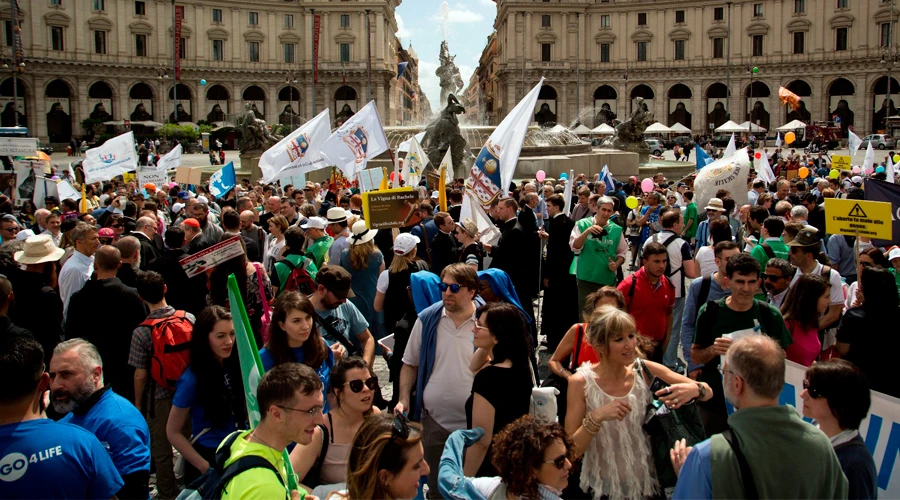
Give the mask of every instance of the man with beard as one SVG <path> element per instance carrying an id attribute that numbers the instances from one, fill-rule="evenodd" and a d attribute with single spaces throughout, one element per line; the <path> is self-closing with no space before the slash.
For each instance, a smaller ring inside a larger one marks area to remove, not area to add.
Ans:
<path id="1" fill-rule="evenodd" d="M 111 459 L 110 454 L 93 434 L 75 425 L 60 423 L 42 417 L 43 397 L 50 384 L 49 374 L 44 370 L 44 353 L 36 341 L 26 336 L 0 336 L 0 410 L 0 457 L 4 457 L 2 496 L 12 498 L 114 498 L 124 484 Z M 30 461 L 28 457 L 35 457 L 39 454 L 46 459 Z"/>
<path id="2" fill-rule="evenodd" d="M 368 322 L 353 303 L 346 300 L 353 295 L 351 288 L 351 275 L 343 267 L 335 265 L 326 265 L 319 269 L 316 276 L 317 288 L 309 298 L 317 313 L 316 322 L 319 326 L 319 330 L 334 352 L 335 362 L 349 354 L 357 352 L 370 366 L 374 366 L 375 341 L 370 333 Z M 346 346 L 352 344 L 352 352 L 348 353 Z"/>
<path id="3" fill-rule="evenodd" d="M 803 421 L 793 407 L 780 404 L 779 399 L 785 380 L 785 355 L 782 346 L 772 339 L 764 336 L 754 335 L 735 341 L 724 354 L 723 373 L 719 378 L 724 389 L 724 397 L 736 410 L 728 419 L 729 431 L 727 435 L 716 435 L 694 446 L 688 455 L 686 448 L 676 447 L 672 462 L 679 475 L 673 499 L 742 498 L 847 498 L 848 483 L 831 443 L 823 433 Z M 815 394 L 824 387 L 810 387 L 803 391 Z"/>
<path id="4" fill-rule="evenodd" d="M 96 347 L 84 339 L 76 338 L 60 343 L 54 350 L 49 369 L 50 377 L 51 403 L 56 411 L 65 415 L 59 422 L 76 425 L 89 431 L 105 444 L 124 485 L 115 495 L 119 498 L 147 498 L 149 494 L 150 458 L 150 438 L 149 427 L 141 414 L 130 401 L 117 394 L 108 386 L 104 387 L 104 368 L 102 359 Z"/>
<path id="5" fill-rule="evenodd" d="M 217 225 L 210 222 L 209 217 L 209 204 L 198 202 L 191 206 L 188 210 L 192 218 L 194 218 L 199 224 L 200 228 L 207 240 L 214 244 L 220 241 L 224 233 L 223 229 Z"/>
<path id="6" fill-rule="evenodd" d="M 240 233 L 245 239 L 245 241 L 249 240 L 253 243 L 248 244 L 248 255 L 249 253 L 249 245 L 254 245 L 261 260 L 266 238 L 265 232 L 259 227 L 254 224 L 255 214 L 252 210 L 247 209 L 239 213 L 240 227 Z"/>
<path id="7" fill-rule="evenodd" d="M 147 317 L 147 311 L 135 289 L 125 286 L 116 276 L 120 263 L 120 251 L 115 247 L 106 245 L 96 252 L 95 263 L 96 279 L 87 282 L 83 288 L 72 296 L 66 318 L 65 329 L 66 338 L 82 337 L 96 346 L 102 358 L 107 360 L 104 371 L 111 386 L 115 388 L 116 392 L 130 400 L 134 399 L 133 371 L 127 364 L 131 341 L 131 332 Z M 97 306 L 102 306 L 103 314 L 102 326 L 97 324 Z"/>
<path id="8" fill-rule="evenodd" d="M 154 243 L 154 239 L 159 226 L 156 220 L 149 216 L 145 216 L 139 218 L 136 222 L 135 231 L 130 234 L 137 238 L 140 243 L 140 270 L 146 270 L 149 263 L 159 256 L 159 251 Z"/>
<path id="9" fill-rule="evenodd" d="M 143 262 L 141 255 L 141 244 L 135 236 L 127 236 L 118 240 L 115 245 L 119 250 L 121 264 L 115 276 L 126 286 L 134 288 L 138 273 Z"/>
<path id="10" fill-rule="evenodd" d="M 542 328 L 547 337 L 548 351 L 553 352 L 569 327 L 578 322 L 578 300 L 575 276 L 569 273 L 574 254 L 569 244 L 569 238 L 575 225 L 565 214 L 565 201 L 561 195 L 553 194 L 545 200 L 549 217 L 539 235 L 543 239 L 547 239 L 547 255 L 543 265 L 543 285 L 545 289 Z"/>
<path id="11" fill-rule="evenodd" d="M 732 341 L 746 336 L 764 334 L 778 341 L 783 349 L 788 347 L 793 340 L 778 309 L 754 298 L 759 289 L 760 266 L 757 260 L 745 253 L 740 253 L 727 258 L 725 286 L 731 290 L 731 295 L 716 301 L 711 301 L 701 307 L 698 315 L 691 353 L 691 361 L 696 365 L 703 365 L 697 381 L 707 382 L 713 390 L 713 398 L 700 404 L 699 410 L 707 434 L 711 435 L 728 429 L 728 419 L 725 402 L 722 392 L 722 376 L 719 370 L 720 358 L 729 351 Z"/>

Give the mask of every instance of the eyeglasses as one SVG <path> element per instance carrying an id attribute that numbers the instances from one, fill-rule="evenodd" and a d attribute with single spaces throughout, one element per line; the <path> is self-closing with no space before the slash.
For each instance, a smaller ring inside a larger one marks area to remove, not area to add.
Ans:
<path id="1" fill-rule="evenodd" d="M 452 293 L 458 293 L 464 286 L 457 284 L 449 284 L 442 282 L 438 285 L 441 292 L 445 292 L 449 288 Z"/>
<path id="2" fill-rule="evenodd" d="M 346 382 L 344 385 L 350 385 L 350 390 L 354 393 L 360 393 L 363 389 L 363 385 L 369 389 L 373 391 L 378 387 L 378 379 L 376 376 L 372 376 L 364 381 L 357 379 Z"/>
<path id="3" fill-rule="evenodd" d="M 409 424 L 408 426 L 409 421 L 405 415 L 401 413 L 396 413 L 393 421 L 392 428 L 392 438 L 408 439 L 410 432 Z"/>
<path id="4" fill-rule="evenodd" d="M 804 380 L 802 383 L 802 386 L 808 393 L 813 399 L 817 399 L 823 396 L 818 390 L 811 387 L 808 380 Z"/>
<path id="5" fill-rule="evenodd" d="M 761 273 L 760 276 L 762 280 L 767 281 L 778 281 L 785 278 L 784 277 L 784 276 L 768 274 L 766 273 Z"/>
<path id="6" fill-rule="evenodd" d="M 489 328 L 485 326 L 480 324 L 476 321 L 475 324 L 475 328 L 478 329 L 488 330 L 489 332 Z"/>
<path id="7" fill-rule="evenodd" d="M 305 413 L 308 417 L 313 417 L 319 414 L 321 414 L 324 408 L 322 405 L 317 405 L 307 410 L 305 410 L 289 407 L 279 405 L 275 405 L 281 408 L 287 410 L 295 411 L 301 413 Z"/>
<path id="8" fill-rule="evenodd" d="M 544 464 L 548 464 L 553 463 L 558 470 L 564 470 L 565 465 L 569 455 L 563 454 L 551 460 L 547 460 L 542 462 Z"/>

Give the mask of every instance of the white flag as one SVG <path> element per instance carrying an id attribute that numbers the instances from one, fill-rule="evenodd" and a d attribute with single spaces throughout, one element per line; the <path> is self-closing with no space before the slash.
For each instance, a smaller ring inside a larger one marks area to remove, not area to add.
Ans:
<path id="1" fill-rule="evenodd" d="M 288 135 L 262 154 L 259 160 L 259 166 L 262 172 L 262 180 L 267 183 L 275 180 L 302 174 L 327 167 L 325 159 L 321 153 L 321 147 L 328 138 L 330 133 L 330 111 L 326 109 Z"/>
<path id="2" fill-rule="evenodd" d="M 69 182 L 65 180 L 61 180 L 57 182 L 57 191 L 59 200 L 71 199 L 76 201 L 81 199 L 81 193 L 73 188 Z"/>
<path id="3" fill-rule="evenodd" d="M 158 159 L 155 167 L 149 167 L 161 170 L 166 170 L 166 171 L 174 169 L 182 165 L 182 145 L 179 143 L 165 155 Z M 144 167 L 145 169 L 149 169 L 148 167 Z"/>
<path id="4" fill-rule="evenodd" d="M 453 165 L 451 151 L 453 150 L 448 148 L 447 152 L 442 160 L 438 169 L 439 173 L 441 168 L 446 168 L 445 173 L 445 181 L 448 186 L 452 183 L 453 179 Z"/>
<path id="5" fill-rule="evenodd" d="M 326 157 L 328 165 L 334 165 L 341 169 L 347 178 L 354 178 L 357 173 L 366 167 L 368 160 L 373 158 L 388 150 L 389 146 L 377 108 L 374 101 L 371 101 L 361 109 L 326 139 L 321 148 L 322 154 Z"/>
<path id="6" fill-rule="evenodd" d="M 539 92 L 544 80 L 543 76 L 540 81 L 510 112 L 491 134 L 473 164 L 466 181 L 466 191 L 474 196 L 474 199 L 484 207 L 489 206 L 492 200 L 507 194 L 529 125 L 533 119 L 533 114 Z M 472 197 L 465 197 L 460 218 L 471 217 L 471 209 L 466 201 Z"/>
<path id="7" fill-rule="evenodd" d="M 718 190 L 723 189 L 730 191 L 737 206 L 741 206 L 747 203 L 747 189 L 746 182 L 749 171 L 752 164 L 746 148 L 742 148 L 730 156 L 726 156 L 708 165 L 698 172 L 693 184 L 694 200 L 698 207 L 707 205 L 710 199 L 714 197 Z"/>
<path id="8" fill-rule="evenodd" d="M 398 152 L 409 152 L 410 150 L 411 141 L 414 137 L 419 143 L 423 139 L 426 132 L 422 131 L 409 139 L 400 143 L 398 147 Z"/>
<path id="9" fill-rule="evenodd" d="M 471 215 L 467 217 L 461 217 L 461 221 L 468 217 L 476 223 L 479 233 L 479 242 L 494 246 L 499 239 L 500 235 L 499 229 L 493 223 L 477 199 L 474 199 L 472 193 L 467 192 L 463 200 L 463 207 L 461 210 L 461 214 L 467 205 L 470 209 Z"/>
<path id="10" fill-rule="evenodd" d="M 571 205 L 573 190 L 573 186 L 574 182 L 570 179 L 574 179 L 574 169 L 571 169 L 564 190 L 565 206 L 565 210 L 566 216 L 570 216 L 572 207 Z"/>
<path id="11" fill-rule="evenodd" d="M 858 150 L 861 145 L 861 139 L 852 131 L 848 131 L 848 147 L 852 162 L 852 158 Z"/>
<path id="12" fill-rule="evenodd" d="M 887 156 L 885 164 L 885 168 L 886 178 L 887 182 L 894 183 L 896 182 L 895 173 L 896 168 L 891 157 Z"/>
<path id="13" fill-rule="evenodd" d="M 137 169 L 136 153 L 134 147 L 134 137 L 133 132 L 128 132 L 108 140 L 102 145 L 96 148 L 88 149 L 85 154 L 85 158 L 82 164 L 85 176 L 85 182 L 90 183 L 110 180 L 116 176 Z"/>
<path id="14" fill-rule="evenodd" d="M 734 133 L 732 133 L 728 144 L 724 152 L 723 157 L 728 157 L 732 155 L 736 152 L 736 148 L 735 139 Z"/>
<path id="15" fill-rule="evenodd" d="M 757 170 L 757 179 L 763 180 L 767 186 L 774 182 L 775 180 L 774 172 L 772 170 L 770 166 L 768 156 L 766 152 L 762 152 L 762 153 Z"/>
<path id="16" fill-rule="evenodd" d="M 402 177 L 408 187 L 412 181 L 418 182 L 425 168 L 429 163 L 429 158 L 422 148 L 417 138 L 414 136 L 408 140 L 408 152 L 404 162 L 404 170 L 408 169 L 408 174 Z"/>
<path id="17" fill-rule="evenodd" d="M 874 151 L 872 145 L 872 141 L 869 141 L 865 154 L 864 161 L 862 168 L 863 172 L 867 174 L 873 173 L 874 165 Z"/>
<path id="18" fill-rule="evenodd" d="M 776 148 L 781 148 L 783 144 L 782 138 L 780 132 L 778 132 L 777 135 L 775 144 Z"/>

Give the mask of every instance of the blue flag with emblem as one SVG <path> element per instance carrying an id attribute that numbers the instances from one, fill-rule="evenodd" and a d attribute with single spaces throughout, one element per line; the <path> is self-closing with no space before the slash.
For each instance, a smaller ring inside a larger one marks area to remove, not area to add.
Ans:
<path id="1" fill-rule="evenodd" d="M 696 153 L 696 169 L 699 170 L 706 166 L 714 161 L 699 145 L 695 147 Z"/>
<path id="2" fill-rule="evenodd" d="M 223 196 L 229 191 L 235 187 L 236 183 L 236 174 L 234 168 L 233 162 L 230 162 L 210 177 L 209 186 L 210 193 L 217 198 L 221 198 Z"/>
<path id="3" fill-rule="evenodd" d="M 611 174 L 608 169 L 608 165 L 604 165 L 600 175 L 600 180 L 604 182 L 606 189 L 605 194 L 615 193 L 615 178 Z"/>

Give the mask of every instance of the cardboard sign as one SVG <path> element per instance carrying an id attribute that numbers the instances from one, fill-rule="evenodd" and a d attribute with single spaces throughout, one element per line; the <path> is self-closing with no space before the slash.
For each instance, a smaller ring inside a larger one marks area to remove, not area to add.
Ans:
<path id="1" fill-rule="evenodd" d="M 835 199 L 827 198 L 825 202 L 826 232 L 830 234 L 839 234 L 889 240 L 892 238 L 892 226 L 891 203 L 870 201 L 843 199 Z"/>
<path id="2" fill-rule="evenodd" d="M 200 184 L 202 175 L 202 167 L 178 167 L 176 170 L 176 182 L 184 184 Z"/>
<path id="3" fill-rule="evenodd" d="M 418 195 L 410 188 L 400 188 L 383 191 L 375 191 L 363 193 L 363 205 L 366 223 L 369 229 L 379 229 L 399 227 L 404 226 L 412 208 L 418 200 Z"/>
<path id="4" fill-rule="evenodd" d="M 168 184 L 168 178 L 167 171 L 163 169 L 142 169 L 138 174 L 139 185 L 142 186 L 150 182 L 159 188 Z"/>
<path id="5" fill-rule="evenodd" d="M 832 164 L 832 168 L 839 170 L 851 170 L 851 156 L 847 155 L 831 155 Z"/>
<path id="6" fill-rule="evenodd" d="M 37 138 L 0 138 L 0 156 L 35 156 L 37 148 Z"/>
<path id="7" fill-rule="evenodd" d="M 184 258 L 178 261 L 189 278 L 201 274 L 213 268 L 218 264 L 245 253 L 242 245 L 240 236 L 234 236 L 197 253 Z"/>

